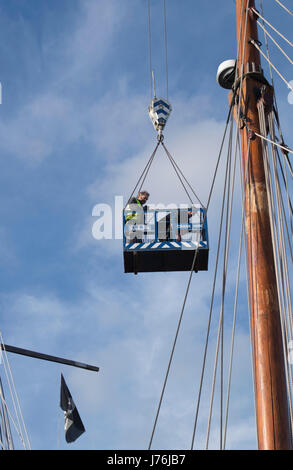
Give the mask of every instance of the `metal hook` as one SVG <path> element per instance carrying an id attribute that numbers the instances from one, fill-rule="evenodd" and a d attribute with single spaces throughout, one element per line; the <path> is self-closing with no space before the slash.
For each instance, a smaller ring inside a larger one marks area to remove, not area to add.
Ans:
<path id="1" fill-rule="evenodd" d="M 159 129 L 157 138 L 158 142 L 163 142 L 164 138 L 164 135 L 162 134 L 162 130 L 160 130 Z"/>

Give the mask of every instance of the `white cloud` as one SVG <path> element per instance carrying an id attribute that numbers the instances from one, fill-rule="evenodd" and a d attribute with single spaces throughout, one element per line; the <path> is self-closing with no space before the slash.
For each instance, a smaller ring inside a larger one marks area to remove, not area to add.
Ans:
<path id="1" fill-rule="evenodd" d="M 14 156 L 25 160 L 32 164 L 38 164 L 44 159 L 69 143 L 78 139 L 81 134 L 81 128 L 75 116 L 73 104 L 68 100 L 50 92 L 34 98 L 32 102 L 19 109 L 17 115 L 0 124 L 0 133 L 2 142 L 3 150 Z"/>
<path id="2" fill-rule="evenodd" d="M 123 278 L 120 282 L 101 287 L 93 279 L 77 302 L 65 302 L 52 293 L 14 293 L 1 299 L 6 315 L 10 320 L 11 327 L 7 328 L 5 334 L 8 343 L 66 357 L 101 366 L 98 375 L 75 369 L 66 369 L 66 376 L 74 394 L 78 399 L 79 407 L 90 435 L 99 436 L 94 448 L 105 448 L 105 441 L 110 448 L 146 448 L 150 434 L 174 338 L 187 280 L 187 272 L 184 276 L 172 274 L 163 282 L 161 276 Z M 193 417 L 207 323 L 208 299 L 206 280 L 197 274 L 193 280 L 176 348 L 156 433 L 153 448 L 188 448 L 191 437 Z M 246 389 L 247 361 L 237 360 L 236 373 L 237 387 L 242 388 L 242 394 Z M 246 401 L 238 403 L 239 408 L 231 419 L 231 425 L 245 425 L 236 415 L 242 415 L 250 404 Z M 210 373 L 214 354 L 215 340 L 212 327 L 206 383 L 210 383 Z M 44 393 L 46 378 L 34 392 L 35 400 Z M 247 342 L 247 335 L 242 333 L 239 337 L 241 348 L 237 350 L 242 357 L 242 345 Z M 210 391 L 203 396 L 202 409 L 206 412 Z M 33 404 L 29 405 L 26 398 L 26 407 L 34 415 Z M 100 436 L 100 428 L 104 428 L 104 436 Z M 22 381 L 18 370 L 17 383 Z M 231 443 L 237 447 L 237 439 Z M 25 325 L 29 321 L 30 329 Z"/>
<path id="3" fill-rule="evenodd" d="M 102 75 L 101 64 L 107 55 L 113 38 L 117 31 L 118 25 L 123 19 L 123 5 L 117 9 L 117 4 L 111 0 L 95 2 L 91 0 L 81 1 L 81 11 L 79 21 L 75 30 L 57 47 L 53 71 L 50 70 L 48 82 L 44 84 L 43 91 L 36 94 L 32 93 L 31 102 L 22 104 L 14 114 L 0 123 L 0 133 L 3 150 L 9 154 L 23 159 L 31 164 L 37 165 L 45 158 L 55 153 L 61 149 L 65 151 L 67 145 L 76 142 L 82 137 L 88 137 L 89 142 L 95 141 L 96 127 L 98 122 L 94 119 L 103 117 L 98 113 L 96 104 L 85 109 L 79 95 L 79 91 L 74 89 L 83 81 L 87 83 L 87 77 L 97 73 L 101 79 Z M 104 135 L 106 128 L 101 126 L 100 135 Z M 100 106 L 107 105 L 103 97 Z M 98 147 L 104 149 L 105 142 Z M 43 49 L 46 50 L 47 44 L 43 44 Z M 112 133 L 109 129 L 109 138 Z"/>

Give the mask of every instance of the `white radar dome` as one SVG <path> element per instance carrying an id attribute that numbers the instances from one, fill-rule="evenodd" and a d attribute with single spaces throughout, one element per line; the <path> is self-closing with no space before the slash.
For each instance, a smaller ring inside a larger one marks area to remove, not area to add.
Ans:
<path id="1" fill-rule="evenodd" d="M 232 59 L 231 60 L 227 60 L 221 63 L 218 68 L 217 73 L 217 81 L 220 86 L 226 89 L 231 89 L 235 79 L 236 61 L 237 60 Z"/>

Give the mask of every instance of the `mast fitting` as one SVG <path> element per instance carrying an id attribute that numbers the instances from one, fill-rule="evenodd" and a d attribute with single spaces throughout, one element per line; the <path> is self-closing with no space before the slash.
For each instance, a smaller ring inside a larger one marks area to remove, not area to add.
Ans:
<path id="1" fill-rule="evenodd" d="M 259 13 L 257 9 L 252 7 L 249 7 L 248 9 L 248 13 L 251 20 L 256 21 L 257 21 L 259 17 Z"/>

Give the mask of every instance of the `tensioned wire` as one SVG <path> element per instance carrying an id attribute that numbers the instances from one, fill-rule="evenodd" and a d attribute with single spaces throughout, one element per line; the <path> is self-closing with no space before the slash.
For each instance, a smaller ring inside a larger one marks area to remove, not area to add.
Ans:
<path id="1" fill-rule="evenodd" d="M 154 96 L 153 83 L 153 79 L 152 52 L 151 21 L 151 7 L 150 0 L 148 0 L 148 36 L 149 58 L 149 63 L 150 85 L 150 95 L 151 101 Z M 164 45 L 165 63 L 166 85 L 166 97 L 168 101 L 168 86 L 169 88 L 168 79 L 168 64 L 167 41 L 167 21 L 166 8 L 166 4 L 165 0 L 161 0 L 163 1 L 163 16 L 164 38 Z"/>
<path id="2" fill-rule="evenodd" d="M 270 207 L 270 218 L 271 222 L 275 264 L 277 270 L 276 275 L 279 301 L 281 318 L 282 318 L 284 352 L 287 348 L 288 341 L 292 339 L 292 305 L 290 291 L 289 275 L 285 242 L 282 207 L 283 205 L 276 165 L 276 154 L 275 147 L 272 145 L 272 157 L 274 170 L 275 194 L 276 203 L 274 205 L 274 197 L 272 181 L 272 172 L 270 168 L 268 151 L 267 146 L 263 144 L 264 150 L 264 161 L 265 165 L 267 186 L 269 190 L 268 194 Z M 263 102 L 259 107 L 260 118 L 262 133 L 266 132 L 266 123 Z M 287 363 L 287 355 L 285 355 L 285 360 L 287 372 L 287 381 L 288 387 L 292 382 L 292 373 L 291 369 Z M 271 138 L 275 140 L 272 111 L 268 117 Z M 289 393 L 289 403 L 291 420 L 293 419 L 291 397 L 291 393 Z M 276 219 L 275 208 L 276 206 L 278 225 Z"/>
<path id="3" fill-rule="evenodd" d="M 227 391 L 226 405 L 225 412 L 224 434 L 223 441 L 223 450 L 226 446 L 226 442 L 228 421 L 229 405 L 230 399 L 231 381 L 232 373 L 233 357 L 236 326 L 237 310 L 238 293 L 241 261 L 242 249 L 242 244 L 245 224 L 244 223 L 244 217 L 245 213 L 244 208 L 244 200 L 242 203 L 242 209 L 241 226 L 240 235 L 239 248 L 237 268 L 236 282 L 234 303 L 233 318 L 232 330 L 230 352 L 230 356 L 228 372 Z M 248 150 L 248 154 L 247 163 L 249 160 L 250 142 L 249 140 Z M 245 183 L 247 179 L 247 176 L 245 176 Z M 239 156 L 241 157 L 240 151 Z M 246 187 L 246 182 L 244 186 Z M 241 180 L 241 174 L 240 177 Z"/>
<path id="4" fill-rule="evenodd" d="M 287 198 L 288 207 L 289 215 L 291 226 L 291 235 L 293 235 L 293 226 L 292 222 L 293 209 L 290 196 L 289 193 L 287 177 L 286 172 L 287 171 L 284 172 L 280 158 L 279 153 L 277 149 L 275 149 L 275 152 L 277 156 L 279 167 L 280 168 L 283 181 Z M 285 208 L 283 202 L 283 200 L 281 200 L 282 205 L 282 209 L 284 217 L 286 231 L 291 258 L 292 263 L 293 261 L 293 254 L 291 244 L 291 238 L 290 240 L 289 230 L 285 214 Z M 286 171 L 285 164 L 284 160 L 283 163 Z"/>
<path id="5" fill-rule="evenodd" d="M 279 144 L 274 141 L 270 139 L 269 139 L 263 135 L 259 134 L 256 132 L 254 132 L 256 136 L 260 137 L 261 139 L 266 141 L 286 151 L 286 152 L 293 153 L 293 150 L 289 148 Z"/>
<path id="6" fill-rule="evenodd" d="M 4 369 L 9 387 L 11 399 L 12 399 L 14 410 L 16 417 L 16 423 L 6 403 L 5 402 L 6 409 L 13 424 L 23 444 L 24 448 L 30 449 L 31 447 L 27 431 L 24 420 L 22 411 L 16 389 L 11 369 L 5 348 L 3 338 L 0 331 L 0 346 L 2 350 L 2 353 Z M 1 396 L 2 401 L 5 399 Z"/>
<path id="7" fill-rule="evenodd" d="M 193 449 L 198 418 L 200 402 L 201 398 L 204 374 L 207 354 L 208 342 L 209 337 L 214 295 L 215 291 L 216 280 L 218 263 L 220 243 L 220 233 L 222 229 L 220 226 L 215 270 L 214 277 L 211 300 L 208 324 L 203 360 L 200 382 L 195 416 L 193 432 L 191 445 L 191 449 Z M 239 125 L 242 90 L 243 83 L 244 65 L 243 59 L 244 57 L 244 52 L 246 45 L 247 28 L 248 8 L 246 8 L 244 35 L 244 40 L 242 46 L 242 62 L 239 67 L 240 71 L 239 98 L 236 116 L 236 122 L 237 128 Z M 244 0 L 242 0 L 241 11 L 241 20 L 238 39 L 238 43 L 237 58 L 239 58 L 239 54 L 241 45 L 240 37 L 241 39 L 244 10 Z M 235 85 L 238 78 L 237 73 L 235 74 L 234 89 L 234 95 L 237 91 Z M 231 105 L 234 105 L 234 97 L 231 101 Z M 236 144 L 238 137 L 238 133 L 236 136 Z M 246 7 L 248 6 L 248 0 L 247 0 Z M 222 222 L 222 215 L 221 220 Z M 222 416 L 221 421 L 222 423 Z"/>
<path id="8" fill-rule="evenodd" d="M 278 262 L 280 281 L 280 292 L 283 309 L 281 309 L 281 315 L 283 315 L 284 331 L 283 335 L 284 347 L 284 351 L 286 351 L 288 342 L 292 339 L 292 306 L 290 290 L 289 276 L 287 258 L 286 248 L 285 244 L 282 207 L 283 207 L 282 197 L 276 165 L 276 149 L 272 147 L 273 164 L 274 170 L 275 188 L 277 207 L 278 224 L 279 230 L 278 229 L 279 237 L 275 236 L 276 240 L 278 241 L 277 250 Z M 291 426 L 293 421 L 292 400 L 292 369 L 289 365 L 287 356 L 285 353 L 285 360 L 287 376 L 289 403 L 291 422 Z M 269 119 L 270 132 L 273 139 L 274 137 L 274 132 L 272 115 Z M 277 229 L 276 221 L 274 221 L 274 229 Z M 270 170 L 268 161 L 268 169 Z M 269 173 L 269 177 L 271 180 L 271 176 Z M 273 195 L 270 196 L 273 200 Z"/>
<path id="9" fill-rule="evenodd" d="M 222 425 L 223 417 L 223 354 L 224 312 L 224 306 L 226 282 L 228 263 L 229 245 L 234 192 L 235 180 L 236 160 L 238 151 L 237 146 L 239 139 L 239 133 L 238 131 L 236 136 L 232 181 L 232 186 L 227 192 L 226 215 L 225 241 L 224 244 L 224 258 L 222 280 L 222 297 L 218 333 L 216 352 L 214 364 L 214 369 L 212 389 L 210 403 L 210 408 L 207 435 L 206 444 L 206 449 L 208 448 L 209 436 L 215 390 L 215 385 L 217 369 L 219 348 L 221 347 L 221 388 L 220 399 L 221 403 L 220 412 L 220 449 L 225 448 L 226 440 L 229 402 L 229 397 L 231 381 L 231 376 L 234 345 L 235 328 L 236 320 L 238 287 L 239 279 L 239 274 L 241 254 L 241 247 L 244 218 L 244 201 L 242 205 L 242 219 L 240 237 L 240 243 L 238 261 L 238 267 L 236 281 L 233 322 L 230 356 L 230 362 L 228 372 L 228 379 L 227 392 L 226 407 L 224 431 L 224 438 L 223 436 Z M 248 140 L 247 153 L 247 166 L 245 176 L 245 191 L 246 191 L 248 168 L 250 149 L 250 140 Z M 230 159 L 229 167 L 231 165 L 231 158 L 232 148 L 229 149 Z M 229 175 L 228 181 L 230 181 L 230 177 Z"/>
<path id="10" fill-rule="evenodd" d="M 188 181 L 179 167 L 175 160 L 170 153 L 166 147 L 163 141 L 162 140 L 162 145 L 175 171 L 185 190 L 192 204 L 194 204 L 189 194 L 187 189 L 182 180 L 183 179 L 189 187 L 199 203 L 203 208 L 204 206 L 203 204 Z"/>
<path id="11" fill-rule="evenodd" d="M 287 88 L 291 89 L 293 92 L 293 88 L 291 85 L 280 72 L 278 69 L 271 61 L 263 52 L 259 46 L 254 39 L 250 39 L 249 42 L 255 46 L 256 48 L 266 60 L 272 67 L 277 73 L 287 86 Z"/>
<path id="12" fill-rule="evenodd" d="M 206 442 L 206 449 L 208 449 L 208 445 L 210 433 L 210 429 L 214 397 L 216 377 L 218 361 L 218 357 L 221 341 L 221 349 L 220 394 L 220 451 L 222 448 L 222 423 L 223 393 L 223 330 L 224 308 L 224 303 L 226 283 L 227 263 L 228 237 L 229 228 L 228 227 L 228 223 L 230 200 L 231 169 L 232 142 L 233 118 L 231 118 L 230 137 L 229 141 L 228 156 L 226 164 L 226 172 L 222 203 L 221 218 L 218 243 L 217 258 L 220 252 L 222 229 L 225 207 L 226 202 L 226 213 L 224 253 L 223 271 L 222 282 L 221 303 L 217 341 L 216 350 L 216 355 L 214 363 L 214 370 L 213 374 L 211 395 Z M 216 264 L 218 267 L 218 258 Z M 216 274 L 215 279 L 216 281 Z"/>
<path id="13" fill-rule="evenodd" d="M 149 444 L 148 449 L 152 448 L 151 447 L 158 419 L 165 390 L 172 362 L 175 349 L 180 328 L 187 298 L 190 286 L 194 268 L 198 251 L 198 247 L 195 251 L 191 268 L 186 289 L 177 327 L 167 368 L 167 369 L 163 385 L 155 418 L 154 424 L 152 430 Z M 232 107 L 233 107 L 233 99 L 229 108 L 228 118 L 227 118 L 224 132 L 216 165 L 213 177 L 212 182 L 205 213 L 204 219 L 202 224 L 204 227 L 205 220 L 213 191 L 221 157 L 226 135 L 227 130 L 230 119 Z"/>
<path id="14" fill-rule="evenodd" d="M 168 62 L 167 43 L 167 26 L 166 7 L 166 0 L 163 0 L 164 19 L 164 36 L 165 54 L 165 64 L 166 82 L 166 97 L 168 101 L 168 86 L 169 88 L 168 79 Z"/>
<path id="15" fill-rule="evenodd" d="M 275 118 L 279 134 L 281 140 L 281 144 L 284 144 L 284 139 L 283 135 L 278 114 L 278 105 L 275 93 L 273 97 L 275 109 L 274 110 Z M 269 33 L 264 26 L 264 19 L 262 19 L 262 28 L 263 28 L 267 55 L 267 56 L 270 61 L 270 54 L 268 38 Z M 285 148 L 282 148 L 283 160 L 284 162 L 285 160 L 293 177 L 293 173 L 292 168 L 287 154 L 284 153 Z M 286 165 L 284 165 L 285 176 L 283 170 L 280 163 L 281 169 L 286 188 L 288 187 L 287 180 L 287 176 Z M 269 68 L 271 81 L 273 89 L 275 88 L 274 82 L 273 71 L 271 64 L 269 62 Z M 260 0 L 260 5 L 262 17 L 264 17 L 263 1 Z M 287 191 L 288 204 L 291 205 L 288 197 L 288 189 Z M 281 2 L 277 2 L 282 6 Z M 258 24 L 261 26 L 261 24 L 259 22 Z M 291 226 L 292 224 L 292 218 L 291 220 Z"/>
<path id="16" fill-rule="evenodd" d="M 135 186 L 131 193 L 131 194 L 124 208 L 125 209 L 132 197 L 136 189 L 139 187 L 138 191 L 141 191 L 143 185 L 149 172 L 149 171 L 154 159 L 159 145 L 162 144 L 162 145 L 171 164 L 189 199 L 192 205 L 194 205 L 194 202 L 186 186 L 187 184 L 190 189 L 202 207 L 205 207 L 201 201 L 193 188 L 172 156 L 166 147 L 162 140 L 159 140 L 156 145 L 154 150 L 151 155 Z"/>
<path id="17" fill-rule="evenodd" d="M 180 327 L 183 314 L 188 293 L 195 263 L 198 251 L 198 248 L 195 252 L 193 260 L 188 283 L 179 320 L 175 337 L 164 383 L 160 399 L 149 445 L 150 450 L 157 422 L 166 385 L 174 352 Z M 179 174 L 180 173 L 198 200 L 201 204 L 203 206 L 198 197 L 178 166 L 168 150 L 161 140 L 159 141 L 145 169 L 144 173 L 143 182 L 144 182 L 150 167 L 153 161 L 156 151 L 160 142 L 161 142 L 171 163 L 187 194 L 192 203 L 193 202 Z M 219 156 L 217 162 L 215 171 L 208 200 L 207 207 L 202 225 L 204 226 L 205 218 L 207 215 L 207 211 L 211 198 L 216 176 L 222 151 L 227 129 L 231 114 L 231 110 L 233 106 L 234 96 L 233 96 L 230 107 L 225 129 L 224 135 L 221 146 Z M 138 185 L 138 183 L 132 193 L 132 195 Z"/>
<path id="18" fill-rule="evenodd" d="M 186 292 L 184 299 L 183 306 L 181 312 L 177 329 L 168 366 L 162 391 L 157 412 L 153 429 L 150 441 L 149 448 L 150 449 L 152 442 L 154 433 L 156 426 L 159 413 L 166 384 L 170 368 L 178 335 L 181 322 L 187 296 L 193 271 L 195 259 L 197 254 L 197 250 L 196 250 L 190 274 Z M 221 147 L 220 154 L 221 156 L 222 149 L 227 128 L 228 123 L 230 118 L 231 109 L 234 104 L 232 99 L 230 108 L 229 112 L 229 116 L 227 120 L 224 136 Z M 207 207 L 208 208 L 212 192 L 212 188 L 211 190 Z M 240 107 L 239 105 L 238 112 L 238 123 L 239 121 L 239 117 Z M 241 71 L 243 71 L 243 63 L 241 66 Z M 241 82 L 242 82 L 242 78 L 243 72 L 241 74 Z M 218 158 L 217 166 L 218 168 L 219 160 Z M 215 180 L 216 171 L 213 179 Z M 246 14 L 246 22 L 247 20 L 247 12 Z M 240 89 L 242 89 L 242 83 Z M 192 446 L 193 448 L 193 443 Z"/>
<path id="19" fill-rule="evenodd" d="M 2 427 L 0 424 L 1 445 L 3 450 L 13 450 L 14 448 L 13 442 L 10 425 L 9 418 L 9 410 L 5 399 L 4 390 L 3 388 L 1 376 L 0 377 L 0 387 L 1 409 L 1 419 Z"/>
<path id="20" fill-rule="evenodd" d="M 150 86 L 150 97 L 151 101 L 153 97 L 152 75 L 152 58 L 151 39 L 151 17 L 150 4 L 150 0 L 148 0 L 148 38 L 149 56 L 149 62 Z"/>
<path id="21" fill-rule="evenodd" d="M 231 193 L 231 198 L 229 212 L 228 211 L 229 201 L 227 196 L 227 206 L 226 225 L 225 244 L 224 253 L 222 298 L 221 310 L 218 331 L 218 335 L 215 359 L 214 364 L 214 369 L 212 389 L 210 403 L 209 422 L 206 441 L 206 449 L 208 449 L 209 435 L 215 389 L 215 384 L 219 350 L 221 338 L 221 393 L 220 438 L 220 450 L 225 449 L 226 443 L 227 430 L 231 383 L 231 379 L 233 359 L 236 321 L 238 292 L 242 246 L 242 240 L 244 229 L 244 198 L 242 195 L 242 211 L 240 237 L 236 279 L 235 286 L 234 311 L 233 316 L 233 322 L 231 338 L 230 357 L 228 370 L 227 391 L 225 414 L 224 431 L 222 431 L 223 409 L 222 411 L 223 391 L 223 339 L 224 311 L 224 300 L 225 286 L 227 274 L 228 261 L 229 243 L 233 203 L 236 163 L 237 153 L 241 155 L 240 150 L 238 153 L 236 147 L 235 149 L 233 175 Z M 250 140 L 248 140 L 247 153 L 247 162 L 244 180 L 245 193 L 246 192 L 247 184 L 248 166 L 250 159 Z M 241 180 L 242 182 L 242 175 L 240 175 Z M 239 133 L 237 141 L 239 140 Z"/>
<path id="22" fill-rule="evenodd" d="M 177 338 L 177 333 L 175 338 L 176 340 Z M 173 351 L 172 349 L 172 353 L 171 356 L 172 358 Z M 169 372 L 169 367 L 168 370 Z M 151 440 L 152 442 L 152 437 Z M 188 288 L 189 288 L 189 287 L 188 286 Z M 186 300 L 186 299 L 185 298 L 185 300 Z M 185 302 L 184 303 L 185 305 Z M 178 332 L 178 331 L 177 330 L 177 332 Z M 168 372 L 167 373 L 168 375 Z M 165 384 L 164 383 L 164 385 L 165 385 Z M 160 401 L 160 403 L 161 403 L 161 402 Z M 160 404 L 159 405 L 160 407 Z"/>
<path id="23" fill-rule="evenodd" d="M 288 60 L 292 65 L 293 63 L 293 61 L 292 60 L 281 47 L 277 41 L 273 38 L 265 27 L 258 21 L 258 25 L 262 28 L 266 35 L 271 39 L 281 52 Z"/>
<path id="24" fill-rule="evenodd" d="M 124 209 L 125 210 L 134 193 L 140 184 L 140 191 L 143 185 L 149 170 L 154 158 L 158 148 L 160 142 L 158 141 L 150 157 L 141 174 L 134 188 L 131 193 L 130 197 L 129 197 Z"/>
<path id="25" fill-rule="evenodd" d="M 291 150 L 286 147 L 281 145 L 276 144 L 275 139 L 274 137 L 271 137 L 272 140 L 268 139 L 264 136 L 266 136 L 265 122 L 263 120 L 263 129 L 265 129 L 261 132 L 263 135 L 256 133 L 254 134 L 256 135 L 262 139 L 263 145 L 265 142 L 266 141 L 271 142 L 273 146 L 274 152 L 276 151 L 276 145 L 280 147 L 286 151 L 290 151 Z M 279 121 L 278 123 L 279 129 L 282 141 L 282 143 L 284 142 L 281 132 L 279 124 Z M 252 41 L 257 48 L 259 49 L 257 45 Z M 274 67 L 273 64 L 271 64 L 271 61 L 269 61 L 270 65 L 272 65 Z M 271 192 L 273 190 L 268 186 Z M 285 182 L 286 188 L 286 192 L 287 190 L 287 186 Z M 279 207 L 280 205 L 280 201 L 278 201 Z M 277 71 L 279 74 L 279 75 L 281 74 Z M 283 205 L 282 203 L 282 207 L 283 209 Z M 287 284 L 288 286 L 288 282 L 287 280 Z M 268 56 L 269 58 L 269 53 Z M 276 177 L 277 179 L 277 174 Z M 286 357 L 285 360 L 286 362 Z"/>
<path id="26" fill-rule="evenodd" d="M 252 6 L 251 10 L 259 17 L 264 21 L 283 39 L 291 46 L 293 46 L 293 43 L 289 40 L 281 33 L 267 20 L 254 8 Z"/>
<path id="27" fill-rule="evenodd" d="M 283 147 L 282 151 L 284 167 L 284 172 L 281 164 L 278 151 L 278 147 L 274 147 L 276 151 L 278 158 L 280 168 L 286 190 L 288 207 L 290 215 L 291 228 L 292 232 L 293 230 L 292 207 L 288 189 L 287 169 L 286 168 L 285 161 L 289 167 L 292 177 L 293 175 L 292 168 L 287 154 L 285 154 Z M 273 95 L 275 109 L 274 110 L 275 119 L 281 141 L 282 145 L 284 143 L 284 139 L 283 135 L 278 114 L 278 105 L 275 93 Z M 267 56 L 270 60 L 270 54 L 268 38 L 269 33 L 264 26 L 264 20 L 262 20 L 263 26 L 264 34 Z M 274 81 L 273 72 L 271 64 L 269 64 L 269 68 L 271 81 L 273 89 L 274 91 Z M 291 242 L 289 238 L 287 223 L 286 218 L 284 215 L 286 225 L 287 235 L 288 236 L 290 252 L 292 258 Z M 264 1 L 260 0 L 261 13 L 264 18 L 263 2 Z M 284 206 L 283 209 L 284 212 Z"/>
<path id="28" fill-rule="evenodd" d="M 280 0 L 274 0 L 284 9 L 292 16 L 293 16 L 293 12 L 286 7 Z"/>

